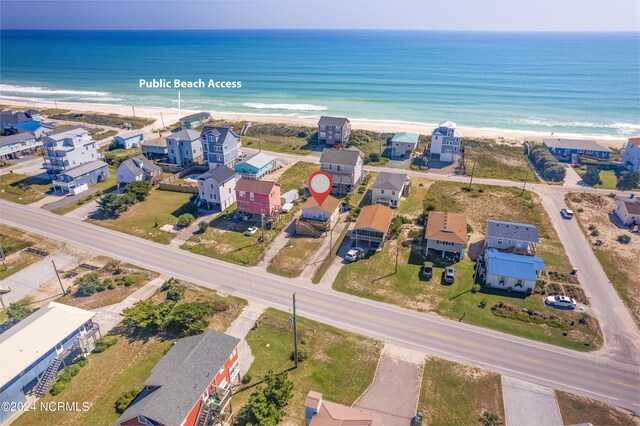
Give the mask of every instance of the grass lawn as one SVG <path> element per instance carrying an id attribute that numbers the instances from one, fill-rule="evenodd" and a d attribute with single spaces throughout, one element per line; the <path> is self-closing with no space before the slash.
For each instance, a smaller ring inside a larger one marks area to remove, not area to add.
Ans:
<path id="1" fill-rule="evenodd" d="M 170 348 L 174 341 L 173 339 L 162 339 L 156 336 L 144 336 L 147 338 L 135 338 L 121 332 L 113 334 L 119 337 L 118 343 L 100 354 L 91 354 L 88 358 L 88 363 L 68 385 L 64 391 L 56 396 L 47 395 L 42 398 L 42 402 L 73 401 L 88 402 L 92 405 L 87 412 L 80 411 L 48 412 L 38 410 L 26 412 L 13 424 L 20 425 L 82 424 L 89 425 L 112 425 L 119 416 L 114 409 L 114 403 L 122 393 L 132 390 L 141 390 L 142 385 L 149 375 L 152 369 Z M 229 310 L 211 317 L 210 328 L 223 332 L 238 315 L 246 304 L 245 300 L 230 296 L 224 297 L 212 290 L 202 288 L 189 284 L 184 301 L 223 301 L 229 304 Z M 158 292 L 156 299 L 165 298 L 165 293 Z"/>
<path id="2" fill-rule="evenodd" d="M 309 358 L 299 363 L 299 369 L 289 370 L 289 379 L 294 383 L 293 396 L 285 410 L 285 416 L 281 424 L 304 424 L 304 411 L 303 406 L 307 393 L 311 390 L 321 392 L 326 400 L 351 406 L 372 382 L 382 346 L 380 342 L 303 318 L 297 318 L 299 341 L 305 343 L 299 345 L 299 350 L 306 350 Z M 234 395 L 233 403 L 236 411 L 246 403 L 254 387 L 269 370 L 279 372 L 291 369 L 293 364 L 289 357 L 293 349 L 292 333 L 288 323 L 290 313 L 269 309 L 260 317 L 258 329 L 249 332 L 247 339 L 255 359 L 248 373 L 251 377 L 251 382 L 245 386 L 241 385 Z"/>
<path id="3" fill-rule="evenodd" d="M 110 149 L 116 146 L 113 144 L 108 147 L 101 150 L 101 152 L 104 156 L 107 163 L 112 166 L 116 169 L 122 162 L 126 160 L 142 153 L 141 147 L 137 147 L 129 149 L 120 148 Z"/>
<path id="4" fill-rule="evenodd" d="M 164 224 L 177 225 L 177 219 L 180 215 L 191 211 L 192 204 L 190 200 L 191 194 L 166 191 L 154 189 L 145 200 L 134 205 L 116 219 L 88 219 L 89 222 L 108 228 L 165 244 L 166 244 L 177 234 L 166 232 L 160 229 Z"/>
<path id="5" fill-rule="evenodd" d="M 424 366 L 422 386 L 419 397 L 419 409 L 425 413 L 424 425 L 470 425 L 479 424 L 478 420 L 484 411 L 488 411 L 498 416 L 500 424 L 504 424 L 505 419 L 503 403 L 501 379 L 500 375 L 435 357 L 428 357 Z"/>
<path id="6" fill-rule="evenodd" d="M 396 210 L 396 214 L 405 216 L 412 219 L 416 219 L 423 211 L 423 201 L 428 192 L 430 187 L 433 182 L 423 178 L 413 178 L 409 195 L 406 199 L 402 200 Z"/>
<path id="7" fill-rule="evenodd" d="M 0 265 L 0 280 L 4 279 L 15 273 L 44 258 L 39 256 L 21 251 L 27 247 L 31 247 L 52 253 L 62 245 L 37 235 L 31 234 L 24 231 L 4 224 L 0 224 L 0 245 L 4 252 L 7 259 L 4 263 L 4 266 Z"/>
<path id="8" fill-rule="evenodd" d="M 476 160 L 475 177 L 522 181 L 524 180 L 537 182 L 539 180 L 529 164 L 523 150 L 522 144 L 518 142 L 513 144 L 499 143 L 492 139 L 474 139 L 464 138 L 463 145 L 465 149 L 466 161 L 466 172 L 469 177 L 472 172 L 474 158 Z"/>
<path id="9" fill-rule="evenodd" d="M 565 425 L 590 423 L 597 425 L 640 425 L 640 420 L 637 416 L 633 418 L 628 412 L 608 404 L 598 401 L 582 397 L 556 390 L 557 399 L 563 421 Z"/>
<path id="10" fill-rule="evenodd" d="M 594 186 L 596 188 L 615 190 L 617 189 L 617 178 L 616 174 L 612 171 L 606 170 L 600 170 L 600 179 L 602 183 Z M 581 168 L 575 167 L 574 170 L 582 177 L 586 172 L 586 168 Z"/>
<path id="11" fill-rule="evenodd" d="M 310 237 L 294 237 L 289 239 L 290 244 L 282 249 L 276 256 L 267 268 L 268 272 L 291 278 L 299 276 L 307 265 L 310 257 L 322 244 L 323 239 Z"/>
<path id="12" fill-rule="evenodd" d="M 52 189 L 52 185 L 49 179 L 38 176 L 30 176 L 14 173 L 0 174 L 0 199 L 14 202 L 25 205 L 33 203 L 45 197 Z"/>
<path id="13" fill-rule="evenodd" d="M 320 168 L 319 164 L 304 162 L 297 162 L 284 172 L 283 173 L 278 180 L 281 186 L 281 194 L 283 194 L 290 190 L 306 187 L 309 176 Z"/>
<path id="14" fill-rule="evenodd" d="M 46 110 L 46 113 L 42 113 L 51 119 L 79 122 L 89 124 L 107 126 L 111 127 L 122 128 L 125 123 L 129 123 L 133 129 L 139 129 L 154 123 L 154 119 L 142 117 L 124 116 L 116 114 L 109 114 L 89 112 L 69 112 L 66 110 Z"/>

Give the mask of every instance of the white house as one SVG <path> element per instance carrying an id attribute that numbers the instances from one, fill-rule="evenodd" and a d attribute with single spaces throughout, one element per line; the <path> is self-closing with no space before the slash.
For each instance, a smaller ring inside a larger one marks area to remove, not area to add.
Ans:
<path id="1" fill-rule="evenodd" d="M 537 227 L 533 225 L 511 222 L 495 220 L 488 220 L 485 241 L 485 248 L 495 248 L 502 251 L 511 251 L 522 254 L 531 254 L 535 253 L 536 244 L 540 242 Z"/>
<path id="2" fill-rule="evenodd" d="M 215 168 L 208 171 L 198 177 L 199 203 L 204 204 L 210 209 L 216 205 L 220 206 L 221 211 L 226 209 L 236 202 L 235 187 L 236 189 L 237 176 L 234 170 L 225 165 L 220 165 Z"/>
<path id="3" fill-rule="evenodd" d="M 342 202 L 338 199 L 329 195 L 320 206 L 313 197 L 308 198 L 306 202 L 301 205 L 301 214 L 300 219 L 296 221 L 296 234 L 306 235 L 319 236 L 333 228 L 338 218 Z"/>
<path id="4" fill-rule="evenodd" d="M 114 142 L 119 146 L 126 149 L 129 149 L 140 146 L 145 140 L 145 133 L 140 130 L 134 130 L 118 135 L 113 138 Z"/>
<path id="5" fill-rule="evenodd" d="M 95 141 L 92 139 L 87 130 L 79 126 L 65 128 L 51 133 L 44 137 L 42 151 L 43 149 L 44 166 L 51 176 L 56 176 L 62 172 L 89 162 L 98 161 L 100 157 L 97 150 Z"/>
<path id="6" fill-rule="evenodd" d="M 640 226 L 640 199 L 636 197 L 616 197 L 616 206 L 614 211 L 616 215 L 623 223 L 623 224 L 627 226 L 636 224 Z"/>
<path id="7" fill-rule="evenodd" d="M 116 172 L 117 181 L 119 185 L 126 184 L 136 181 L 147 181 L 154 183 L 162 178 L 162 169 L 146 158 L 142 153 L 138 155 L 126 160 L 121 163 Z"/>
<path id="8" fill-rule="evenodd" d="M 372 186 L 372 203 L 381 203 L 393 208 L 397 208 L 401 199 L 409 195 L 410 182 L 409 175 L 398 173 L 381 172 Z"/>
<path id="9" fill-rule="evenodd" d="M 456 128 L 456 123 L 449 121 L 442 121 L 436 129 L 433 130 L 431 136 L 430 155 L 430 159 L 445 162 L 457 162 L 460 152 L 462 144 L 462 135 Z"/>
<path id="10" fill-rule="evenodd" d="M 636 137 L 629 139 L 622 154 L 622 164 L 628 169 L 637 173 L 640 173 L 640 137 Z"/>
<path id="11" fill-rule="evenodd" d="M 489 287 L 512 291 L 523 292 L 532 291 L 541 272 L 545 271 L 545 266 L 543 260 L 537 257 L 527 256 L 509 253 L 501 252 L 494 248 L 488 248 L 484 254 L 485 264 L 484 271 L 485 285 Z"/>
<path id="12" fill-rule="evenodd" d="M 325 148 L 321 154 L 320 163 L 320 169 L 326 172 L 331 176 L 332 182 L 331 194 L 335 194 L 344 195 L 350 193 L 360 182 L 362 178 L 364 153 L 354 147 L 346 149 L 335 149 Z"/>

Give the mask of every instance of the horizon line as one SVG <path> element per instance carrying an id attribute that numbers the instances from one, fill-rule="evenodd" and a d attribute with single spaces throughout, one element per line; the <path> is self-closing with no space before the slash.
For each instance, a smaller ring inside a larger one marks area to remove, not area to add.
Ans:
<path id="1" fill-rule="evenodd" d="M 177 28 L 173 29 L 161 28 L 147 28 L 143 29 L 131 28 L 97 28 L 93 29 L 79 28 L 0 28 L 0 32 L 3 31 L 62 31 L 66 32 L 77 31 L 95 32 L 102 31 L 127 31 L 146 32 L 150 31 L 167 32 L 172 32 L 181 31 L 185 32 L 206 31 L 303 31 L 307 32 L 320 31 L 370 31 L 419 32 L 467 33 L 537 33 L 588 34 L 598 33 L 605 34 L 640 34 L 640 29 L 634 30 L 520 30 L 516 29 L 508 30 L 476 29 L 437 29 L 415 28 L 305 28 L 290 27 L 292 28 L 207 28 L 187 29 Z"/>

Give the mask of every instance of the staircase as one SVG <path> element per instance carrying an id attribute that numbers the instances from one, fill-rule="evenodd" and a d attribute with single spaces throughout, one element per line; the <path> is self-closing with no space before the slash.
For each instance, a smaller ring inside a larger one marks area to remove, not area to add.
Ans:
<path id="1" fill-rule="evenodd" d="M 40 398 L 46 393 L 52 381 L 55 379 L 61 363 L 62 363 L 62 357 L 56 356 L 50 365 L 45 372 L 37 387 L 36 392 L 36 397 Z"/>
<path id="2" fill-rule="evenodd" d="M 206 406 L 206 401 L 205 403 L 201 409 L 199 416 L 196 423 L 196 426 L 206 426 L 210 424 L 211 422 L 211 412 Z"/>

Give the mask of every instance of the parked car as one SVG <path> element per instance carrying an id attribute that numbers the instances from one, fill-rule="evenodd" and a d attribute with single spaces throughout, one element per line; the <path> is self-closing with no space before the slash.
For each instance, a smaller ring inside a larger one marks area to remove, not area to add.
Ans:
<path id="1" fill-rule="evenodd" d="M 364 257 L 365 252 L 363 248 L 357 247 L 355 247 L 350 250 L 347 253 L 345 257 L 347 261 L 354 262 Z"/>
<path id="2" fill-rule="evenodd" d="M 561 214 L 565 219 L 569 219 L 573 218 L 574 214 L 575 213 L 571 210 L 566 208 L 564 208 L 561 210 Z"/>
<path id="3" fill-rule="evenodd" d="M 444 282 L 450 284 L 454 283 L 455 281 L 455 270 L 454 268 L 450 266 L 451 267 L 446 267 L 444 273 Z"/>
<path id="4" fill-rule="evenodd" d="M 255 234 L 258 230 L 258 228 L 254 226 L 251 226 L 246 230 L 244 234 L 247 236 L 251 236 Z"/>
<path id="5" fill-rule="evenodd" d="M 572 298 L 565 296 L 561 296 L 557 295 L 555 296 L 549 296 L 545 299 L 545 303 L 550 306 L 559 308 L 570 309 L 575 309 L 576 305 L 576 301 Z"/>
<path id="6" fill-rule="evenodd" d="M 424 262 L 424 263 L 420 271 L 420 277 L 425 280 L 429 280 L 432 278 L 433 270 L 433 263 L 431 262 Z"/>

